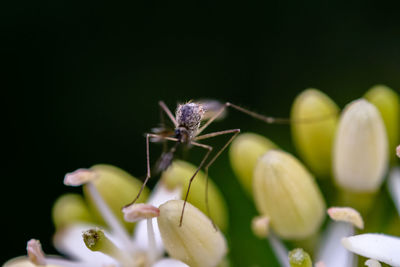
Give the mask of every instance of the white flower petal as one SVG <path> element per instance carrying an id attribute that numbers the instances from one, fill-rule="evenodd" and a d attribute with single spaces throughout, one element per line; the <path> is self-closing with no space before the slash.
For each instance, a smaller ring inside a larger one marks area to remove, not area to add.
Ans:
<path id="1" fill-rule="evenodd" d="M 54 237 L 53 243 L 57 250 L 70 257 L 76 260 L 80 260 L 85 262 L 89 262 L 95 266 L 102 266 L 108 264 L 116 264 L 116 261 L 110 257 L 102 253 L 89 250 L 83 242 L 82 233 L 89 229 L 95 228 L 97 226 L 86 224 L 76 224 L 65 228 L 58 231 Z M 111 237 L 108 233 L 106 237 Z M 114 242 L 114 238 L 109 238 L 113 239 Z"/>
<path id="2" fill-rule="evenodd" d="M 391 195 L 395 205 L 400 216 L 400 167 L 394 167 L 390 172 L 389 177 L 388 184 L 387 182 L 388 188 L 388 189 Z"/>
<path id="3" fill-rule="evenodd" d="M 184 263 L 180 261 L 175 259 L 171 259 L 167 258 L 168 259 L 162 259 L 154 264 L 152 267 L 190 267 Z"/>
<path id="4" fill-rule="evenodd" d="M 342 240 L 342 245 L 347 249 L 357 254 L 380 261 L 393 266 L 400 266 L 400 238 L 386 235 L 382 234 L 362 234 L 344 238 Z"/>
<path id="5" fill-rule="evenodd" d="M 21 257 L 14 258 L 6 262 L 3 266 L 4 267 L 34 267 L 37 265 L 32 264 L 29 260 L 29 258 L 25 256 L 21 256 Z"/>
<path id="6" fill-rule="evenodd" d="M 180 199 L 182 190 L 179 188 L 173 190 L 169 190 L 162 182 L 159 182 L 152 191 L 152 192 L 147 203 L 157 207 L 169 200 L 174 199 Z M 148 237 L 147 232 L 147 224 L 146 220 L 141 220 L 143 221 L 138 222 L 135 228 L 134 237 L 134 241 L 137 246 L 141 249 L 147 251 L 149 247 Z M 163 254 L 164 248 L 157 222 L 156 224 L 154 220 L 152 220 L 153 227 L 155 236 L 157 254 L 159 258 Z"/>
<path id="7" fill-rule="evenodd" d="M 331 222 L 323 235 L 322 244 L 317 254 L 317 261 L 325 262 L 324 263 L 326 267 L 338 267 L 336 266 L 347 267 L 356 266 L 355 262 L 356 258 L 353 254 L 348 251 L 341 246 L 340 245 L 341 239 L 354 234 L 354 228 L 352 225 L 345 222 Z"/>

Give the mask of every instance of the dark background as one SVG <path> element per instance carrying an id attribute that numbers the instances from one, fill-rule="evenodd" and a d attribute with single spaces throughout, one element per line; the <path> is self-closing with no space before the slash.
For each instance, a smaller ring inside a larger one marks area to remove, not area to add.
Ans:
<path id="1" fill-rule="evenodd" d="M 41 240 L 46 252 L 55 253 L 51 245 L 52 226 L 50 212 L 53 201 L 63 192 L 80 192 L 80 190 L 65 187 L 62 183 L 65 173 L 98 163 L 114 164 L 143 179 L 145 172 L 145 142 L 143 134 L 159 123 L 158 100 L 163 100 L 174 110 L 177 102 L 203 98 L 211 98 L 235 103 L 269 115 L 287 117 L 294 97 L 305 88 L 314 87 L 326 92 L 342 107 L 350 101 L 361 96 L 372 84 L 383 83 L 397 90 L 400 86 L 400 10 L 388 1 L 287 1 L 228 3 L 210 1 L 192 2 L 165 2 L 141 1 L 100 3 L 60 1 L 15 1 L 11 4 L 1 4 L 1 49 L 3 56 L 3 116 L 3 170 L 1 192 L 1 244 L 0 262 L 25 253 L 26 240 L 34 237 Z M 274 262 L 268 244 L 253 237 L 249 229 L 250 220 L 256 213 L 250 198 L 246 196 L 233 176 L 226 153 L 211 167 L 210 174 L 220 187 L 229 204 L 231 217 L 229 238 L 232 262 L 239 266 L 273 266 Z M 244 131 L 254 131 L 268 136 L 286 150 L 294 152 L 290 139 L 290 127 L 286 125 L 267 125 L 247 117 L 233 110 L 226 119 L 211 126 L 209 131 L 240 127 Z M 199 154 L 193 150 L 190 160 L 198 162 Z M 161 147 L 154 146 L 152 153 L 156 159 Z M 225 139 L 221 138 L 215 144 L 220 146 Z"/>

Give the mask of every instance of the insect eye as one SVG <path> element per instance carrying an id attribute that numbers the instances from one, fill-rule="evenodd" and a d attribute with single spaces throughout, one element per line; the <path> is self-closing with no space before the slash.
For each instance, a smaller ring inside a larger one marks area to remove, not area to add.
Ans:
<path id="1" fill-rule="evenodd" d="M 180 129 L 175 129 L 175 135 L 178 139 L 181 135 L 181 133 Z"/>

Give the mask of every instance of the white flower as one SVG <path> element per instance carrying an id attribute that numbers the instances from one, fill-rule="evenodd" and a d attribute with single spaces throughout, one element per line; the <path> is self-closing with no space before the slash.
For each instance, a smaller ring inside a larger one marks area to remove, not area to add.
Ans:
<path id="1" fill-rule="evenodd" d="M 87 183 L 89 192 L 108 227 L 109 231 L 104 231 L 105 236 L 115 249 L 114 253 L 105 254 L 101 252 L 94 252 L 88 249 L 82 239 L 82 233 L 90 229 L 96 229 L 96 225 L 76 223 L 68 226 L 57 232 L 54 238 L 54 245 L 61 252 L 73 260 L 66 259 L 56 256 L 46 256 L 41 249 L 40 243 L 36 240 L 32 240 L 28 242 L 28 252 L 29 258 L 25 257 L 18 257 L 7 262 L 5 266 L 9 267 L 28 266 L 33 266 L 29 259 L 36 264 L 41 264 L 57 266 L 79 267 L 108 266 L 123 267 L 127 266 L 132 267 L 152 266 L 163 267 L 173 266 L 182 267 L 187 265 L 175 259 L 163 258 L 164 248 L 158 228 L 157 223 L 153 223 L 153 218 L 149 218 L 138 222 L 133 236 L 130 236 L 121 223 L 107 205 L 91 181 L 96 176 L 90 175 L 85 171 L 80 170 L 67 177 L 64 183 L 68 185 L 82 185 L 82 183 Z M 172 199 L 180 199 L 181 195 L 181 189 L 168 190 L 161 182 L 157 184 L 150 197 L 148 203 L 157 207 L 166 201 Z M 82 180 L 73 174 L 82 175 Z"/>
<path id="2" fill-rule="evenodd" d="M 342 243 L 345 248 L 357 254 L 380 261 L 393 266 L 400 266 L 400 238 L 382 234 L 362 234 L 344 238 L 342 239 Z"/>

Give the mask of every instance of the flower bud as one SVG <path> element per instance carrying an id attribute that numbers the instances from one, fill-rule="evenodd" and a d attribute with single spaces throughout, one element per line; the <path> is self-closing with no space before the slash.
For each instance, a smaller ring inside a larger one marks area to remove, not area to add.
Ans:
<path id="1" fill-rule="evenodd" d="M 259 157 L 266 153 L 268 150 L 278 148 L 275 144 L 268 139 L 260 135 L 253 133 L 243 133 L 236 137 L 233 141 L 230 147 L 229 154 L 232 168 L 235 174 L 239 181 L 248 193 L 252 194 L 252 189 L 253 171 Z"/>
<path id="2" fill-rule="evenodd" d="M 182 261 L 192 267 L 200 266 L 205 267 L 211 267 L 216 266 L 221 262 L 227 251 L 226 240 L 220 231 L 216 231 L 208 217 L 204 215 L 201 211 L 189 203 L 186 204 L 184 221 L 181 227 L 179 224 L 184 201 L 180 200 L 170 200 L 159 207 L 160 211 L 160 215 L 157 220 L 162 239 L 168 254 L 172 257 Z"/>
<path id="3" fill-rule="evenodd" d="M 334 136 L 338 120 L 338 116 L 339 108 L 328 96 L 316 89 L 307 89 L 297 96 L 293 104 L 291 115 L 291 121 L 292 137 L 297 150 L 301 157 L 314 173 L 319 177 L 328 177 L 331 173 L 332 151 Z"/>
<path id="4" fill-rule="evenodd" d="M 92 182 L 106 203 L 120 221 L 131 232 L 134 226 L 132 223 L 126 222 L 123 218 L 123 213 L 121 212 L 121 208 L 132 200 L 136 195 L 138 193 L 142 183 L 138 180 L 123 170 L 111 165 L 101 164 L 103 165 L 96 165 L 90 168 L 92 170 L 96 172 L 97 176 Z M 88 185 L 84 185 L 83 188 L 85 197 L 93 211 L 95 211 L 99 220 L 102 221 L 102 217 L 99 215 L 97 207 L 88 189 Z M 142 193 L 137 203 L 144 202 L 147 198 L 148 194 L 148 190 L 146 188 Z"/>
<path id="5" fill-rule="evenodd" d="M 389 157 L 392 163 L 394 163 L 396 159 L 393 153 L 396 147 L 399 143 L 400 119 L 400 102 L 399 95 L 391 89 L 386 86 L 382 85 L 376 85 L 367 92 L 364 97 L 378 109 L 385 125 L 388 139 L 389 151 L 390 156 Z"/>
<path id="6" fill-rule="evenodd" d="M 271 150 L 260 158 L 255 168 L 254 173 L 253 187 L 255 203 L 260 213 L 270 218 L 271 228 L 281 237 L 287 239 L 301 239 L 309 237 L 317 231 L 322 223 L 325 215 L 325 204 L 321 193 L 312 176 L 298 160 L 286 152 L 274 150 Z"/>
<path id="7" fill-rule="evenodd" d="M 361 193 L 366 192 L 375 192 L 382 183 L 388 163 L 387 138 L 384 125 L 380 115 L 376 107 L 365 100 L 361 99 L 352 102 L 346 107 L 341 116 L 335 140 L 333 166 L 334 164 L 334 176 L 336 181 L 339 186 L 348 191 Z"/>
<path id="8" fill-rule="evenodd" d="M 182 196 L 186 195 L 187 190 L 190 179 L 196 170 L 195 166 L 184 161 L 176 160 L 172 164 L 167 170 L 163 172 L 161 179 L 169 189 L 173 189 L 178 187 L 182 187 Z M 219 228 L 223 231 L 227 230 L 228 226 L 228 219 L 227 206 L 223 197 L 219 190 L 213 181 L 208 176 L 208 201 L 210 205 L 210 216 Z M 188 198 L 188 201 L 205 213 L 207 212 L 206 201 L 205 203 L 206 185 L 206 175 L 200 170 L 192 182 Z"/>
<path id="9" fill-rule="evenodd" d="M 56 228 L 59 229 L 70 224 L 79 222 L 94 223 L 93 213 L 91 214 L 87 205 L 84 200 L 80 195 L 76 194 L 64 194 L 58 198 L 53 206 L 52 210 L 52 214 L 53 222 Z"/>

